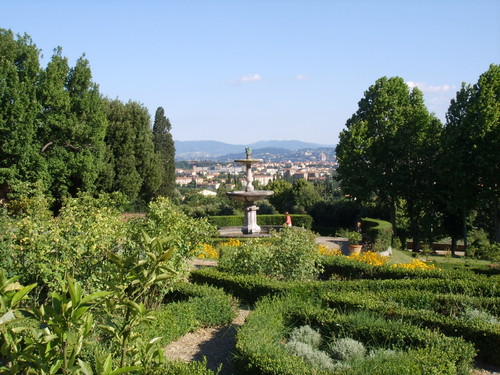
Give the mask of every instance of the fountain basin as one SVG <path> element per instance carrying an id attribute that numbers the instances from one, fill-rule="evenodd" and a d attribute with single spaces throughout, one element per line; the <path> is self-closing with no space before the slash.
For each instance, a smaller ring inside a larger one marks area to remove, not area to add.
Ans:
<path id="1" fill-rule="evenodd" d="M 233 161 L 236 162 L 244 164 L 249 164 L 249 165 L 262 162 L 262 159 L 253 159 L 248 158 L 244 159 L 237 159 Z"/>
<path id="2" fill-rule="evenodd" d="M 235 200 L 239 201 L 248 202 L 246 203 L 258 201 L 266 198 L 274 194 L 274 192 L 272 191 L 262 190 L 259 190 L 255 191 L 237 191 L 227 192 L 226 195 L 231 198 Z"/>

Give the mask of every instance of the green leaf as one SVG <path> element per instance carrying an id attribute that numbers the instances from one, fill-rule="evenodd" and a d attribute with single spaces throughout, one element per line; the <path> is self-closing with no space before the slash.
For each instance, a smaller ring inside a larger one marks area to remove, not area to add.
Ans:
<path id="1" fill-rule="evenodd" d="M 78 308 L 78 307 L 80 303 L 82 291 L 80 285 L 69 278 L 67 279 L 68 285 L 68 287 L 71 298 L 72 304 L 74 308 Z"/>
<path id="2" fill-rule="evenodd" d="M 174 253 L 175 248 L 171 248 L 161 255 L 158 261 L 161 262 L 167 261 L 171 259 Z"/>
<path id="3" fill-rule="evenodd" d="M 89 363 L 85 362 L 80 359 L 78 359 L 78 364 L 80 367 L 80 371 L 81 371 L 83 375 L 93 375 L 93 372 Z"/>
<path id="4" fill-rule="evenodd" d="M 111 354 L 109 354 L 106 359 L 103 365 L 103 374 L 101 375 L 107 375 L 111 373 L 112 369 L 112 358 Z"/>
<path id="5" fill-rule="evenodd" d="M 144 240 L 147 244 L 150 244 L 152 241 L 148 234 L 143 230 L 142 231 L 142 236 Z"/>
<path id="6" fill-rule="evenodd" d="M 16 319 L 16 317 L 14 314 L 13 310 L 9 310 L 1 317 L 0 318 L 0 326 L 7 323 L 12 321 Z"/>
<path id="7" fill-rule="evenodd" d="M 8 282 L 12 280 L 7 280 L 5 285 L 6 285 L 4 289 L 3 288 L 4 292 L 6 292 L 13 291 L 22 289 L 22 285 L 18 282 Z"/>
<path id="8" fill-rule="evenodd" d="M 26 296 L 37 284 L 32 284 L 30 285 L 25 287 L 18 291 L 14 296 L 11 301 L 11 307 L 15 306 L 18 302 Z"/>
<path id="9" fill-rule="evenodd" d="M 146 253 L 148 256 L 149 257 L 155 262 L 157 261 L 157 258 L 155 254 L 151 252 L 146 252 Z"/>
<path id="10" fill-rule="evenodd" d="M 83 315 L 89 310 L 91 306 L 87 305 L 88 306 L 84 306 L 80 307 L 74 312 L 73 317 L 76 319 L 78 319 Z"/>
<path id="11" fill-rule="evenodd" d="M 129 372 L 136 371 L 141 369 L 141 367 L 137 366 L 128 366 L 130 367 L 125 367 L 117 369 L 108 374 L 111 375 L 116 375 Z"/>
<path id="12" fill-rule="evenodd" d="M 170 279 L 174 276 L 172 274 L 162 273 L 164 274 L 157 275 L 155 279 L 155 281 L 160 281 Z"/>
<path id="13" fill-rule="evenodd" d="M 109 292 L 106 292 L 104 291 L 102 292 L 97 292 L 84 297 L 81 301 L 81 303 L 82 305 L 87 304 L 96 300 L 97 299 L 107 296 L 113 293 Z"/>
<path id="14" fill-rule="evenodd" d="M 51 366 L 49 370 L 49 374 L 56 374 L 57 372 L 61 367 L 63 363 L 63 360 L 61 359 L 59 359 Z"/>

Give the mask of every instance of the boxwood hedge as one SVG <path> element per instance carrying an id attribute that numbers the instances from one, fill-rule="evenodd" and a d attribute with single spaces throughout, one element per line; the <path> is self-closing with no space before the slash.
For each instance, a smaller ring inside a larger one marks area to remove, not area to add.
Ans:
<path id="1" fill-rule="evenodd" d="M 208 221 L 213 224 L 219 227 L 242 226 L 244 223 L 244 215 L 228 215 L 226 216 L 212 216 L 208 217 Z M 284 223 L 284 216 L 279 214 L 280 215 L 258 215 L 258 225 L 282 226 Z M 291 214 L 293 226 L 302 227 L 307 229 L 311 229 L 312 225 L 312 216 L 305 214 Z"/>
<path id="2" fill-rule="evenodd" d="M 441 333 L 400 321 L 387 320 L 362 313 L 358 314 L 344 314 L 336 310 L 327 308 L 316 298 L 302 294 L 291 293 L 284 297 L 267 297 L 261 300 L 238 333 L 236 346 L 238 366 L 249 374 L 323 374 L 330 373 L 305 363 L 302 358 L 290 355 L 282 344 L 286 341 L 286 335 L 293 327 L 308 324 L 320 330 L 324 337 L 351 337 L 361 342 L 368 348 L 382 347 L 404 352 L 405 361 L 394 361 L 389 368 L 387 364 L 381 366 L 373 361 L 368 360 L 357 366 L 340 369 L 334 373 L 343 374 L 468 374 L 475 352 L 471 344 L 460 338 L 446 336 Z"/>

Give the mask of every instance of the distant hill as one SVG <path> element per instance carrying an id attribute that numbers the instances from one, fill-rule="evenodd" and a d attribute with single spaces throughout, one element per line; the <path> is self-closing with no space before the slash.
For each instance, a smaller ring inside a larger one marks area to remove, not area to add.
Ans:
<path id="1" fill-rule="evenodd" d="M 251 147 L 253 152 L 252 155 L 258 158 L 257 154 L 268 153 L 281 153 L 284 151 L 294 151 L 303 149 L 334 148 L 334 145 L 325 145 L 292 140 L 270 140 L 268 141 L 261 141 L 249 144 L 243 145 L 228 144 L 223 142 L 213 141 L 175 141 L 176 155 L 176 159 L 180 160 L 197 159 L 216 159 L 226 155 L 232 155 L 229 157 L 241 157 L 245 155 L 245 147 Z"/>

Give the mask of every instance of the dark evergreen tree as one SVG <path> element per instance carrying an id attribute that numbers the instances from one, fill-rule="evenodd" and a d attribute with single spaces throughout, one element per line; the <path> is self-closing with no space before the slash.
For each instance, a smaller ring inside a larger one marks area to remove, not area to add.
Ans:
<path id="1" fill-rule="evenodd" d="M 161 179 L 161 173 L 160 164 L 154 150 L 149 114 L 146 108 L 138 103 L 131 101 L 125 104 L 118 100 L 106 100 L 106 114 L 109 124 L 106 139 L 105 167 L 102 171 L 100 178 L 101 187 L 107 191 L 119 191 L 125 194 L 135 208 L 140 208 L 157 194 Z"/>
<path id="2" fill-rule="evenodd" d="M 39 51 L 29 36 L 14 36 L 11 30 L 0 29 L 0 199 L 5 199 L 14 184 L 19 181 L 36 181 L 40 179 L 47 180 L 47 171 L 45 163 L 40 154 L 40 146 L 37 136 L 37 125 L 36 118 L 41 108 L 36 95 L 37 85 L 40 71 L 39 60 Z"/>
<path id="3" fill-rule="evenodd" d="M 171 125 L 169 120 L 165 115 L 163 107 L 159 107 L 156 111 L 153 127 L 153 140 L 156 154 L 158 155 L 162 169 L 162 179 L 160 187 L 158 191 L 159 195 L 167 196 L 173 198 L 175 191 L 175 147 L 172 135 L 171 134 Z"/>

